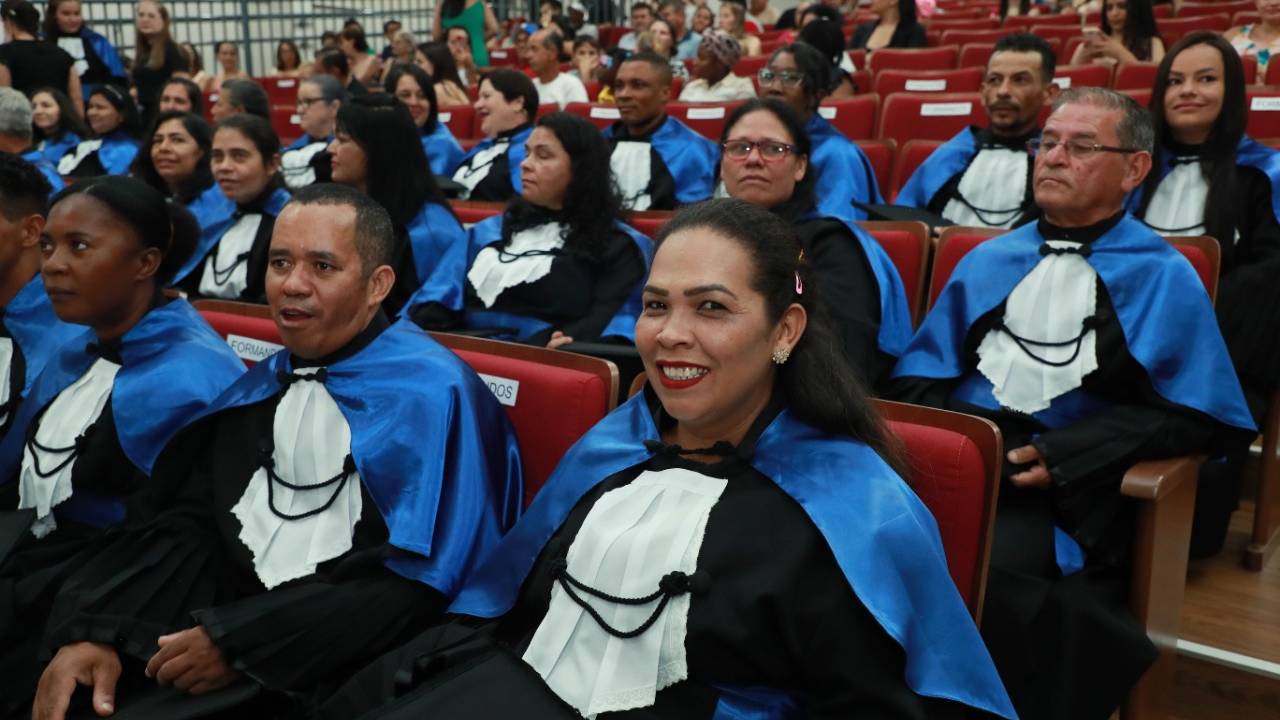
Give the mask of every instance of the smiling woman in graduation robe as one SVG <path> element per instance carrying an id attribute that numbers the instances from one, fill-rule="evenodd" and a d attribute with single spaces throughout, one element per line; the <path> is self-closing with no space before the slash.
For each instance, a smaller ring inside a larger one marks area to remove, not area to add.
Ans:
<path id="1" fill-rule="evenodd" d="M 71 149 L 58 161 L 57 170 L 61 175 L 82 178 L 96 177 L 102 175 L 122 175 L 127 173 L 138 151 L 137 135 L 141 128 L 141 122 L 136 105 L 127 92 L 113 85 L 103 85 L 91 92 L 86 103 L 86 120 L 95 137 L 83 140 Z"/>
<path id="2" fill-rule="evenodd" d="M 55 313 L 65 322 L 88 326 L 58 350 L 33 386 L 0 445 L 0 499 L 6 512 L 0 514 L 5 545 L 0 546 L 0 589 L 13 612 L 0 621 L 0 636 L 5 640 L 0 666 L 8 670 L 3 706 L 26 699 L 34 687 L 34 639 L 55 589 L 107 527 L 147 520 L 171 501 L 173 488 L 149 480 L 161 447 L 245 371 L 240 360 L 185 300 L 167 300 L 159 290 L 195 243 L 196 225 L 190 214 L 141 182 L 123 177 L 80 183 L 56 198 L 41 240 L 43 280 Z"/>
<path id="3" fill-rule="evenodd" d="M 498 69 L 480 81 L 478 98 L 474 105 L 485 139 L 471 149 L 453 174 L 453 180 L 465 186 L 460 198 L 480 201 L 504 202 L 520 192 L 520 165 L 524 158 L 525 147 L 539 103 L 537 90 L 528 76 L 513 69 Z"/>
<path id="4" fill-rule="evenodd" d="M 994 668 L 950 577 L 934 520 L 897 473 L 886 435 L 808 289 L 812 275 L 788 226 L 770 212 L 731 198 L 684 209 L 662 230 L 635 335 L 651 386 L 604 419 L 570 450 L 523 518 L 473 574 L 451 607 L 457 621 L 430 630 L 355 676 L 319 716 L 352 719 L 388 702 L 398 717 L 647 718 L 776 718 L 1014 716 Z"/>
<path id="5" fill-rule="evenodd" d="M 527 141 L 527 155 L 521 164 L 522 190 L 501 215 L 485 219 L 469 230 L 468 266 L 461 326 L 501 338 L 554 347 L 574 341 L 596 342 L 606 337 L 632 341 L 635 318 L 639 311 L 639 287 L 652 253 L 650 240 L 619 220 L 619 203 L 609 169 L 609 149 L 597 130 L 585 119 L 565 113 L 552 113 L 540 119 Z M 409 317 L 426 329 L 447 329 L 451 314 L 431 299 L 431 288 L 425 287 L 409 301 Z"/>

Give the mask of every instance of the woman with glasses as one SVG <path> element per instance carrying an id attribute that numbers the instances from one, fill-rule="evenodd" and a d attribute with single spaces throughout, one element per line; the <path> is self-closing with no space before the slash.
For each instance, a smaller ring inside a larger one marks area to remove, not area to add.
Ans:
<path id="1" fill-rule="evenodd" d="M 849 365 L 821 308 L 812 266 L 786 221 L 738 199 L 722 199 L 684 208 L 662 230 L 634 333 L 649 386 L 592 428 L 566 455 L 529 510 L 471 576 L 451 607 L 455 621 L 428 630 L 358 674 L 318 713 L 321 720 L 373 717 L 707 720 L 714 718 L 1012 718 L 1014 711 L 949 574 L 934 520 L 902 479 L 894 444 Z"/>
<path id="2" fill-rule="evenodd" d="M 480 83 L 478 98 L 474 105 L 486 138 L 471 149 L 453 175 L 453 180 L 464 186 L 460 198 L 481 201 L 504 202 L 520 192 L 521 164 L 538 105 L 538 92 L 528 75 L 509 69 L 499 69 L 488 74 Z"/>
<path id="3" fill-rule="evenodd" d="M 806 257 L 814 270 L 820 304 L 831 317 L 843 343 L 845 353 L 866 387 L 874 387 L 885 377 L 911 337 L 911 320 L 901 279 L 887 255 L 875 240 L 846 217 L 826 214 L 816 206 L 813 149 L 801 115 L 778 99 L 760 99 L 747 102 L 731 114 L 722 133 L 719 172 L 728 195 L 765 208 L 794 227 Z"/>
<path id="4" fill-rule="evenodd" d="M 638 287 L 646 272 L 651 251 L 650 241 L 620 221 L 620 204 L 611 175 L 609 146 L 590 121 L 568 113 L 552 113 L 539 120 L 525 142 L 526 148 L 520 167 L 522 192 L 508 203 L 505 213 L 482 221 L 470 229 L 463 326 L 497 337 L 554 348 L 573 341 L 592 342 L 607 338 L 631 342 L 639 306 Z M 445 329 L 449 316 L 420 293 L 411 300 L 408 316 L 426 329 Z"/>
<path id="5" fill-rule="evenodd" d="M 307 78 L 299 83 L 296 100 L 297 113 L 303 135 L 282 149 L 281 173 L 287 187 L 294 190 L 319 182 L 328 182 L 330 178 L 330 160 L 326 149 L 333 139 L 339 109 L 347 99 L 347 93 L 340 81 L 331 76 L 320 74 Z"/>
<path id="6" fill-rule="evenodd" d="M 1153 167 L 1143 186 L 1130 197 L 1130 207 L 1138 218 L 1162 235 L 1186 236 L 1209 235 L 1217 239 L 1222 251 L 1216 310 L 1220 326 L 1254 416 L 1261 426 L 1268 398 L 1280 383 L 1280 287 L 1280 205 L 1276 201 L 1280 184 L 1280 154 L 1246 136 L 1245 85 L 1241 61 L 1228 42 L 1215 33 L 1201 32 L 1188 35 L 1173 46 L 1158 68 L 1150 108 L 1155 120 L 1157 144 Z M 1240 492 L 1242 466 L 1247 457 L 1247 444 L 1240 445 L 1227 454 L 1227 463 L 1205 463 L 1203 474 L 1220 476 L 1200 483 L 1192 548 L 1193 557 L 1205 557 L 1220 550 Z"/>
<path id="7" fill-rule="evenodd" d="M 883 203 L 873 168 L 861 149 L 832 126 L 818 111 L 820 103 L 827 97 L 831 74 L 831 66 L 818 50 L 805 43 L 797 43 L 778 49 L 758 75 L 761 96 L 782 101 L 792 107 L 805 121 L 805 128 L 813 146 L 809 159 L 814 176 L 814 193 L 820 210 L 825 214 L 857 220 L 866 219 L 866 212 L 854 206 L 855 202 L 867 205 Z"/>
<path id="8" fill-rule="evenodd" d="M 731 70 L 741 56 L 742 49 L 737 40 L 723 31 L 713 30 L 703 37 L 693 64 L 693 80 L 685 85 L 679 97 L 679 102 L 726 102 L 756 98 L 755 88 L 750 78 L 736 75 Z"/>

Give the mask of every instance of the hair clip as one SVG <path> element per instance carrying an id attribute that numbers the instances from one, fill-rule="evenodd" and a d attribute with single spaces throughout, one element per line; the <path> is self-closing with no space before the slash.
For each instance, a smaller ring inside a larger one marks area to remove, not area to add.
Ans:
<path id="1" fill-rule="evenodd" d="M 798 296 L 803 294 L 804 286 L 800 275 L 797 270 L 795 273 L 795 291 Z"/>

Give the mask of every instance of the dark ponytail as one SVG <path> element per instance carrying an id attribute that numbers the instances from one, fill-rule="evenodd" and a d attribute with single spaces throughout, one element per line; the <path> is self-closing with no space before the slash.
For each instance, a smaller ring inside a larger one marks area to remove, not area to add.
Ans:
<path id="1" fill-rule="evenodd" d="M 54 197 L 51 207 L 68 197 L 79 194 L 85 194 L 105 204 L 121 219 L 133 228 L 142 246 L 158 248 L 164 256 L 154 277 L 158 288 L 170 285 L 176 273 L 194 253 L 200 234 L 200 227 L 194 216 L 181 204 L 167 200 L 162 193 L 141 180 L 126 176 L 102 176 L 71 185 Z"/>
<path id="2" fill-rule="evenodd" d="M 890 437 L 855 369 L 847 362 L 842 345 L 818 299 L 815 274 L 802 254 L 800 243 L 791 226 L 766 209 L 735 199 L 715 199 L 683 208 L 657 233 L 657 246 L 674 233 L 703 228 L 738 242 L 750 255 L 756 267 L 751 286 L 764 297 L 768 322 L 777 323 L 791 303 L 802 305 L 808 315 L 807 326 L 785 364 L 777 367 L 777 378 L 789 410 L 805 422 L 829 434 L 849 436 L 871 447 L 905 478 L 907 474 L 896 443 Z"/>

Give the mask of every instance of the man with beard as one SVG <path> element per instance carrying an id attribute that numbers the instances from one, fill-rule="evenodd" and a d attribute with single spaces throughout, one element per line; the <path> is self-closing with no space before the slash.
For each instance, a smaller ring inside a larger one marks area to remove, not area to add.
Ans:
<path id="1" fill-rule="evenodd" d="M 1056 97 L 1059 88 L 1053 83 L 1055 56 L 1046 41 L 1032 34 L 1021 33 L 1003 37 L 996 43 L 987 66 L 981 95 L 989 119 L 988 128 L 968 127 L 936 150 L 915 172 L 896 198 L 896 204 L 929 210 L 958 225 L 1003 228 L 1012 228 L 1034 219 L 1037 214 L 1031 187 L 1031 159 L 1025 143 L 1038 137 L 1038 120 L 1042 107 Z"/>

